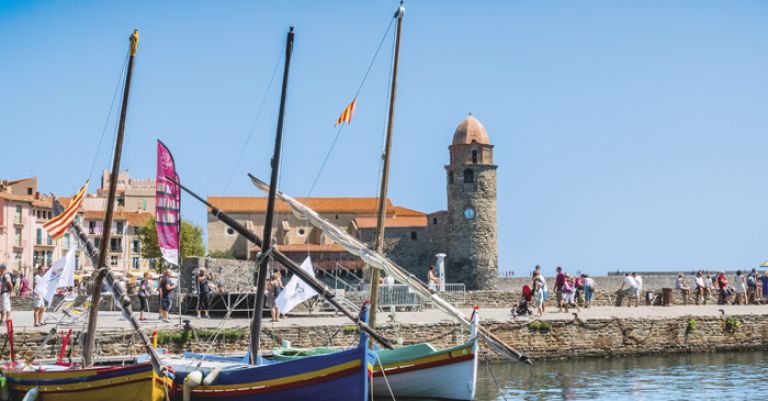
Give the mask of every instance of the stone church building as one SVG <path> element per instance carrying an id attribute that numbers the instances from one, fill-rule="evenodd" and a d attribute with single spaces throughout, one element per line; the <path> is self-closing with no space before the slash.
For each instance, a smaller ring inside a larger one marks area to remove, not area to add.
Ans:
<path id="1" fill-rule="evenodd" d="M 385 223 L 385 252 L 388 257 L 423 280 L 430 265 L 434 265 L 436 253 L 446 253 L 446 281 L 450 283 L 465 283 L 468 289 L 492 289 L 496 287 L 498 265 L 496 215 L 496 166 L 493 162 L 493 146 L 483 125 L 470 114 L 458 125 L 449 148 L 450 162 L 445 166 L 447 187 L 447 210 L 428 214 L 393 204 L 388 198 Z M 282 252 L 299 263 L 310 255 L 316 268 L 344 270 L 359 272 L 365 267 L 360 260 L 332 242 L 317 229 L 292 215 L 286 203 L 277 202 L 273 239 Z M 298 199 L 360 240 L 372 245 L 375 237 L 377 205 L 377 198 L 330 198 L 314 197 Z M 262 234 L 267 202 L 265 197 L 209 197 L 208 201 L 258 234 Z M 252 259 L 259 249 L 209 214 L 208 219 L 208 253 L 228 252 L 238 259 Z"/>

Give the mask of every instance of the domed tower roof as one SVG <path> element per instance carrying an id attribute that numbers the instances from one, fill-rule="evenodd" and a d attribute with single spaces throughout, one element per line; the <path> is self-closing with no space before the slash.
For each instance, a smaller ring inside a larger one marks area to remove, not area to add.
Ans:
<path id="1" fill-rule="evenodd" d="M 452 145 L 463 145 L 470 144 L 473 142 L 489 145 L 490 141 L 485 127 L 470 113 L 458 126 L 453 137 Z"/>

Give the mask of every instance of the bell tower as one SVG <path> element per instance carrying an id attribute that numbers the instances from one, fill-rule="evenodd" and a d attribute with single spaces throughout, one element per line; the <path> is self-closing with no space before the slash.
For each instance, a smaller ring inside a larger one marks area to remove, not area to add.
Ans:
<path id="1" fill-rule="evenodd" d="M 468 289 L 480 290 L 495 289 L 497 285 L 498 269 L 498 252 L 496 218 L 496 172 L 497 166 L 493 164 L 493 147 L 484 126 L 470 114 L 459 125 L 454 134 L 452 143 L 449 147 L 450 163 L 445 166 L 447 174 L 448 231 L 446 270 L 447 281 L 465 283 Z"/>

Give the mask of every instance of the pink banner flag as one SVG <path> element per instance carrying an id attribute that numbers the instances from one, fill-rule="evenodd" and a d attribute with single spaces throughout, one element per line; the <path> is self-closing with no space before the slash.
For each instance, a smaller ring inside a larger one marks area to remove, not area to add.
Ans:
<path id="1" fill-rule="evenodd" d="M 175 265 L 179 265 L 180 227 L 180 187 L 166 177 L 173 177 L 177 182 L 181 182 L 175 170 L 175 162 L 168 148 L 158 139 L 157 146 L 156 204 L 156 221 L 158 245 L 165 260 L 169 263 Z"/>

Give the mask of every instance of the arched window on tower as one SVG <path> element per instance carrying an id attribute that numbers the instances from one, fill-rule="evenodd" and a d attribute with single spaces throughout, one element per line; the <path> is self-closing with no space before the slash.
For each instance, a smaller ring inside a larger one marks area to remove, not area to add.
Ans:
<path id="1" fill-rule="evenodd" d="M 477 152 L 478 151 L 474 150 L 472 152 L 472 163 L 475 164 L 477 163 Z"/>
<path id="2" fill-rule="evenodd" d="M 465 169 L 463 175 L 464 179 L 464 183 L 473 183 L 474 181 L 474 173 L 472 169 Z"/>
<path id="3" fill-rule="evenodd" d="M 449 184 L 453 184 L 454 180 L 454 175 L 453 171 L 449 171 L 448 174 L 448 182 Z"/>

